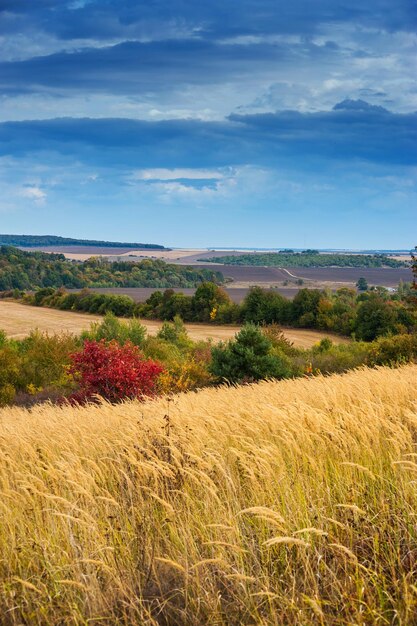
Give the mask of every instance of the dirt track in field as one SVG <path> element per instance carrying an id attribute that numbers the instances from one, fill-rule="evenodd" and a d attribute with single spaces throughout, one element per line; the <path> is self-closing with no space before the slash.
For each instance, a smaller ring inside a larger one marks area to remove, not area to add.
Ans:
<path id="1" fill-rule="evenodd" d="M 233 279 L 233 286 L 245 288 L 249 284 L 256 284 L 261 286 L 272 285 L 282 285 L 284 280 L 295 281 L 299 278 L 305 280 L 303 287 L 316 288 L 325 288 L 336 289 L 343 286 L 354 287 L 359 277 L 364 277 L 370 285 L 379 285 L 389 287 L 397 287 L 400 281 L 408 282 L 412 281 L 412 273 L 410 268 L 342 268 L 338 267 L 320 268 L 288 267 L 284 269 L 272 267 L 207 264 L 200 264 L 199 268 L 215 269 L 222 272 L 224 276 Z"/>
<path id="2" fill-rule="evenodd" d="M 0 329 L 4 330 L 8 336 L 16 339 L 26 337 L 34 328 L 51 333 L 67 332 L 77 334 L 88 328 L 92 322 L 102 320 L 100 316 L 29 306 L 9 301 L 0 301 Z M 236 326 L 215 326 L 207 324 L 186 324 L 190 337 L 195 340 L 211 339 L 215 341 L 226 340 L 232 338 L 240 328 Z M 348 339 L 317 331 L 298 329 L 284 329 L 284 333 L 296 346 L 306 348 L 310 347 L 325 337 L 329 337 L 337 343 L 348 343 Z M 161 326 L 161 322 L 149 320 L 140 320 L 151 335 L 156 334 Z"/>

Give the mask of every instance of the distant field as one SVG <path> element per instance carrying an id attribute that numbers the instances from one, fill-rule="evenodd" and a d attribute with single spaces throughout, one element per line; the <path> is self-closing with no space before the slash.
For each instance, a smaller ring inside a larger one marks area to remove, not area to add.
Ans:
<path id="1" fill-rule="evenodd" d="M 69 245 L 67 246 L 30 246 L 32 247 L 19 246 L 20 249 L 30 252 L 39 251 L 50 253 L 59 253 L 63 254 L 69 258 L 81 256 L 87 258 L 94 256 L 110 256 L 114 255 L 121 256 L 127 254 L 144 254 L 147 256 L 151 256 L 154 254 L 164 252 L 159 249 L 154 250 L 150 248 L 142 249 L 134 249 L 126 247 L 86 246 Z M 168 250 L 164 253 L 168 255 Z"/>
<path id="2" fill-rule="evenodd" d="M 412 273 L 410 268 L 403 268 L 318 268 L 290 267 L 282 269 L 272 267 L 219 265 L 215 264 L 200 264 L 201 268 L 215 268 L 223 273 L 224 277 L 231 277 L 235 283 L 271 284 L 291 279 L 290 273 L 296 278 L 301 278 L 319 283 L 332 283 L 337 287 L 346 284 L 354 285 L 358 279 L 363 276 L 370 285 L 379 285 L 389 287 L 396 287 L 400 281 L 408 282 L 412 281 Z"/>
<path id="3" fill-rule="evenodd" d="M 8 336 L 15 338 L 25 337 L 34 328 L 51 333 L 65 332 L 78 333 L 88 328 L 93 321 L 101 320 L 101 317 L 87 314 L 36 307 L 5 301 L 0 301 L 0 329 L 4 330 Z M 196 340 L 211 339 L 215 341 L 226 340 L 232 338 L 240 328 L 236 326 L 217 326 L 206 324 L 191 324 L 185 324 L 191 338 Z M 285 334 L 296 346 L 308 348 L 325 337 L 329 337 L 337 343 L 347 343 L 348 339 L 317 331 L 298 329 L 286 329 Z M 157 333 L 163 322 L 148 320 L 141 320 L 151 335 Z"/>
<path id="4" fill-rule="evenodd" d="M 370 285 L 378 285 L 390 287 L 396 287 L 400 281 L 408 282 L 412 281 L 412 273 L 410 268 L 293 268 L 289 267 L 288 270 L 295 274 L 311 280 L 326 281 L 349 282 L 355 282 L 362 276 L 367 280 Z"/>
<path id="5" fill-rule="evenodd" d="M 78 260 L 84 260 L 92 256 L 113 256 L 118 257 L 131 255 L 163 259 L 182 264 L 197 264 L 198 258 L 211 258 L 217 256 L 225 256 L 225 251 L 210 252 L 205 249 L 163 249 L 120 247 L 67 245 L 63 246 L 56 245 L 54 246 L 39 246 L 23 247 L 19 246 L 22 250 L 62 253 L 68 258 Z M 247 254 L 247 252 L 239 251 L 231 251 L 235 255 Z"/>

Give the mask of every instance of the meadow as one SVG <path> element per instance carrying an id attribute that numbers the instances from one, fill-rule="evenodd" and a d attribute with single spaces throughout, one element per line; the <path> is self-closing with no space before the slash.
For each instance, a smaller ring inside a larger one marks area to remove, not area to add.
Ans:
<path id="1" fill-rule="evenodd" d="M 205 390 L 143 403 L 135 401 L 82 407 L 41 405 L 30 410 L 10 408 L 0 410 L 0 580 L 0 612 L 3 625 L 44 624 L 254 625 L 413 624 L 417 615 L 416 445 L 417 427 L 417 365 L 397 368 L 360 369 L 346 374 Z"/>
<path id="2" fill-rule="evenodd" d="M 101 316 L 69 311 L 62 311 L 25 305 L 12 301 L 0 300 L 0 329 L 4 330 L 8 337 L 19 339 L 25 337 L 35 328 L 43 332 L 55 333 L 66 332 L 77 334 L 88 329 L 93 322 L 103 321 Z M 184 325 L 190 338 L 197 341 L 211 339 L 215 341 L 223 341 L 233 338 L 239 329 L 238 325 L 226 326 L 217 326 L 212 324 L 196 323 L 188 323 Z M 289 328 L 284 330 L 285 336 L 298 347 L 309 348 L 324 338 L 330 338 L 335 344 L 348 343 L 348 339 L 334 334 L 314 330 Z M 140 319 L 141 323 L 150 335 L 155 335 L 162 327 L 162 321 Z"/>

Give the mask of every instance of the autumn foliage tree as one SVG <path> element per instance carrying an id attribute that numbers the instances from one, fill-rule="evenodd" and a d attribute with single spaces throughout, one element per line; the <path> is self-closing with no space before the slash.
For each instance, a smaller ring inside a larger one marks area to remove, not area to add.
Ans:
<path id="1" fill-rule="evenodd" d="M 149 359 L 145 359 L 139 349 L 129 342 L 121 346 L 115 340 L 108 343 L 101 341 L 85 341 L 82 351 L 71 354 L 71 361 L 70 372 L 78 383 L 79 387 L 78 391 L 71 396 L 71 401 L 82 402 L 93 401 L 98 396 L 114 403 L 127 399 L 150 397 L 155 395 L 157 388 L 157 381 L 164 368 L 160 363 Z"/>

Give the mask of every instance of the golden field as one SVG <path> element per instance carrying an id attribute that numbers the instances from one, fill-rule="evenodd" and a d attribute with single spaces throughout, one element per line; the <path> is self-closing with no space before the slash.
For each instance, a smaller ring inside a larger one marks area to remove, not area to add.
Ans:
<path id="1" fill-rule="evenodd" d="M 88 330 L 92 322 L 101 321 L 104 317 L 83 313 L 57 310 L 26 305 L 15 302 L 0 300 L 0 329 L 4 330 L 8 336 L 16 339 L 25 337 L 35 328 L 45 332 L 54 333 L 67 332 L 78 334 L 83 330 Z M 232 339 L 240 327 L 236 326 L 217 326 L 212 324 L 194 323 L 187 323 L 186 328 L 191 339 L 196 340 L 211 339 L 215 341 Z M 284 329 L 285 336 L 294 343 L 296 347 L 308 348 L 318 342 L 325 337 L 331 338 L 334 343 L 347 343 L 349 339 L 328 333 L 312 330 L 311 329 Z M 150 335 L 155 335 L 161 328 L 163 322 L 141 319 L 141 323 L 145 326 Z"/>
<path id="2" fill-rule="evenodd" d="M 217 388 L 144 403 L 134 402 L 78 408 L 41 405 L 29 410 L 11 408 L 0 410 L 0 623 L 8 625 L 120 624 L 173 625 L 326 625 L 415 624 L 417 615 L 417 365 L 409 365 L 396 369 L 357 370 L 344 375 L 263 383 L 237 388 Z"/>

